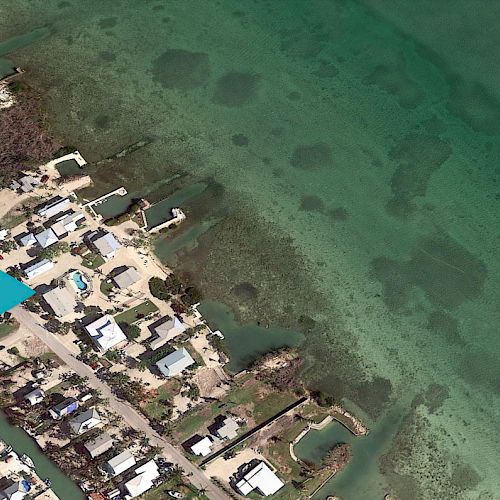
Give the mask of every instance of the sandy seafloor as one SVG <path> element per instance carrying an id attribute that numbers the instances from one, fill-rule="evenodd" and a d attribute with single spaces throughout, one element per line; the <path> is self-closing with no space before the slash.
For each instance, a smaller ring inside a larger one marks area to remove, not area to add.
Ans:
<path id="1" fill-rule="evenodd" d="M 231 306 L 241 321 L 258 320 L 306 332 L 307 381 L 343 399 L 369 421 L 373 437 L 358 449 L 358 460 L 325 489 L 351 499 L 377 499 L 390 490 L 400 499 L 500 498 L 500 335 L 499 248 L 500 6 L 497 2 L 422 0 L 307 1 L 95 0 L 0 0 L 0 39 L 32 33 L 9 47 L 31 42 L 8 56 L 27 71 L 27 79 L 43 94 L 52 130 L 94 162 L 147 138 L 150 144 L 120 159 L 91 168 L 96 175 L 96 194 L 122 183 L 134 194 L 155 200 L 200 180 L 208 186 L 203 194 L 186 202 L 192 239 L 177 257 L 178 268 L 193 274 L 208 296 Z"/>

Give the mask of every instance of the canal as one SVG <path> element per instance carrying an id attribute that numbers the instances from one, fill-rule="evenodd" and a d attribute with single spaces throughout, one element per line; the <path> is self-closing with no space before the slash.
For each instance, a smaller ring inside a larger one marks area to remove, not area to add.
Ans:
<path id="1" fill-rule="evenodd" d="M 84 500 L 85 496 L 82 490 L 71 480 L 53 463 L 46 457 L 33 439 L 23 430 L 10 424 L 4 414 L 0 411 L 0 439 L 13 447 L 13 448 L 19 455 L 26 454 L 33 460 L 37 475 L 43 480 L 49 477 L 52 483 L 51 488 L 61 500 Z"/>

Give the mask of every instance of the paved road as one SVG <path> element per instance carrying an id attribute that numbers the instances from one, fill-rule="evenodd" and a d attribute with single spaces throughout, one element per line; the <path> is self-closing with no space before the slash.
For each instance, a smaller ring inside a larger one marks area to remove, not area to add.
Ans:
<path id="1" fill-rule="evenodd" d="M 41 340 L 74 371 L 81 376 L 88 377 L 90 385 L 101 392 L 103 396 L 109 400 L 109 405 L 114 412 L 119 415 L 134 429 L 144 432 L 152 445 L 160 447 L 167 460 L 180 466 L 189 475 L 189 480 L 198 488 L 205 490 L 205 494 L 212 500 L 229 500 L 229 496 L 209 479 L 205 472 L 189 461 L 182 453 L 169 443 L 151 428 L 146 418 L 128 404 L 116 398 L 107 384 L 103 383 L 88 366 L 75 358 L 67 347 L 58 340 L 56 336 L 50 333 L 37 323 L 34 316 L 19 305 L 11 311 L 16 319 L 26 328 Z"/>

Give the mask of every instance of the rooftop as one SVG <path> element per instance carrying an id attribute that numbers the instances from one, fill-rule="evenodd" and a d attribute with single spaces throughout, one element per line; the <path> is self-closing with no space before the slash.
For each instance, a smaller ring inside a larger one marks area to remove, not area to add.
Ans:
<path id="1" fill-rule="evenodd" d="M 131 267 L 127 267 L 127 268 L 118 274 L 113 277 L 113 280 L 120 289 L 125 289 L 139 281 L 142 278 L 135 268 Z"/>
<path id="2" fill-rule="evenodd" d="M 113 255 L 120 247 L 121 249 L 121 244 L 117 241 L 113 234 L 107 233 L 93 240 L 94 245 L 103 257 L 109 257 Z"/>
<path id="3" fill-rule="evenodd" d="M 243 495 L 247 495 L 254 490 L 258 490 L 259 493 L 265 496 L 269 496 L 274 494 L 285 485 L 269 467 L 265 462 L 261 461 L 255 466 L 250 468 L 236 484 L 236 489 Z"/>
<path id="4" fill-rule="evenodd" d="M 150 346 L 152 350 L 155 350 L 162 346 L 167 342 L 173 339 L 185 331 L 187 328 L 176 316 L 172 319 L 168 319 L 157 326 L 153 328 L 153 330 L 157 336 L 157 337 L 150 341 Z"/>
<path id="5" fill-rule="evenodd" d="M 66 288 L 62 288 L 56 287 L 43 294 L 43 298 L 50 307 L 56 316 L 61 317 L 65 316 L 73 312 L 76 306 L 76 302 L 73 296 L 69 292 Z"/>
<path id="6" fill-rule="evenodd" d="M 104 352 L 122 342 L 126 340 L 126 336 L 116 322 L 113 317 L 109 315 L 104 316 L 85 327 L 92 339 L 100 350 Z"/>
<path id="7" fill-rule="evenodd" d="M 156 365 L 163 375 L 168 376 L 174 376 L 179 374 L 185 369 L 195 363 L 193 359 L 185 348 L 180 348 L 163 358 L 158 361 Z"/>
<path id="8" fill-rule="evenodd" d="M 106 462 L 107 467 L 111 474 L 115 476 L 125 471 L 131 467 L 136 463 L 135 459 L 128 449 L 115 456 Z"/>

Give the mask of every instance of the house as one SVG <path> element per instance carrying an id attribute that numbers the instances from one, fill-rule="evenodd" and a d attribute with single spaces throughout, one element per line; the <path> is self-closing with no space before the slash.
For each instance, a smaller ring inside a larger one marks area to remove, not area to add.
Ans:
<path id="1" fill-rule="evenodd" d="M 35 212 L 40 216 L 48 219 L 54 216 L 67 209 L 71 201 L 67 198 L 63 198 L 59 196 L 57 196 L 50 200 L 41 208 Z"/>
<path id="2" fill-rule="evenodd" d="M 96 409 L 92 407 L 76 416 L 69 421 L 69 425 L 72 431 L 76 434 L 82 434 L 87 431 L 100 424 L 101 423 L 101 419 Z"/>
<path id="3" fill-rule="evenodd" d="M 68 234 L 73 232 L 77 230 L 80 225 L 85 221 L 85 215 L 81 212 L 72 211 L 64 214 L 56 219 L 54 223 L 50 227 L 59 238 L 63 238 Z"/>
<path id="4" fill-rule="evenodd" d="M 0 499 L 21 500 L 30 492 L 31 488 L 31 484 L 25 479 L 14 481 L 10 481 L 11 484 L 7 487 L 0 491 Z"/>
<path id="5" fill-rule="evenodd" d="M 176 316 L 172 319 L 168 319 L 162 322 L 157 322 L 158 326 L 156 326 L 151 330 L 157 335 L 149 342 L 151 350 L 155 350 L 161 347 L 167 342 L 173 339 L 185 331 L 187 328 Z"/>
<path id="6" fill-rule="evenodd" d="M 29 248 L 37 243 L 37 241 L 35 237 L 32 233 L 28 233 L 28 234 L 24 236 L 19 240 L 22 246 Z"/>
<path id="7" fill-rule="evenodd" d="M 24 268 L 24 273 L 28 279 L 32 279 L 48 271 L 54 267 L 54 263 L 46 259 L 37 262 Z"/>
<path id="8" fill-rule="evenodd" d="M 51 228 L 49 228 L 37 234 L 35 234 L 35 238 L 38 243 L 42 248 L 46 248 L 59 241 L 57 236 Z"/>
<path id="9" fill-rule="evenodd" d="M 136 283 L 142 278 L 135 268 L 131 267 L 127 267 L 127 268 L 114 276 L 113 280 L 117 286 L 121 289 L 125 289 L 132 285 Z"/>
<path id="10" fill-rule="evenodd" d="M 24 396 L 24 400 L 29 402 L 31 406 L 34 406 L 39 403 L 43 401 L 45 394 L 43 390 L 39 388 L 36 388 Z"/>
<path id="11" fill-rule="evenodd" d="M 65 287 L 63 288 L 56 287 L 43 294 L 42 296 L 44 300 L 56 316 L 61 317 L 67 316 L 73 312 L 77 304 L 74 298 Z"/>
<path id="12" fill-rule="evenodd" d="M 112 448 L 114 440 L 106 431 L 98 436 L 94 439 L 85 443 L 84 446 L 91 458 L 95 458 L 100 455 Z"/>
<path id="13" fill-rule="evenodd" d="M 243 476 L 235 485 L 236 490 L 243 496 L 250 494 L 251 492 L 255 490 L 260 494 L 264 496 L 269 496 L 274 494 L 285 485 L 270 468 L 264 461 L 252 461 L 247 467 Z"/>
<path id="14" fill-rule="evenodd" d="M 124 486 L 130 498 L 136 497 L 144 493 L 154 486 L 154 482 L 160 475 L 156 462 L 152 459 L 136 469 L 135 471 L 136 476 L 125 483 Z"/>
<path id="15" fill-rule="evenodd" d="M 109 233 L 105 233 L 105 234 L 93 240 L 92 239 L 92 243 L 104 259 L 108 260 L 114 257 L 118 249 L 121 248 L 121 244 L 117 241 L 113 234 Z"/>
<path id="16" fill-rule="evenodd" d="M 230 416 L 224 417 L 220 416 L 215 422 L 214 426 L 211 426 L 211 430 L 215 435 L 221 439 L 226 439 L 230 440 L 236 438 L 238 429 L 239 429 L 239 424 L 235 418 Z"/>
<path id="17" fill-rule="evenodd" d="M 212 439 L 208 436 L 203 437 L 198 435 L 199 439 L 193 443 L 195 444 L 190 443 L 190 448 L 191 452 L 195 455 L 202 456 L 208 456 L 211 452 L 211 448 L 213 445 Z"/>
<path id="18" fill-rule="evenodd" d="M 193 359 L 185 348 L 181 348 L 176 350 L 172 353 L 161 359 L 156 363 L 156 365 L 162 374 L 168 377 L 173 376 L 180 374 L 183 370 L 195 363 Z"/>
<path id="19" fill-rule="evenodd" d="M 53 419 L 58 419 L 75 411 L 78 407 L 78 403 L 76 399 L 72 398 L 67 398 L 62 401 L 50 409 L 49 413 Z"/>
<path id="20" fill-rule="evenodd" d="M 10 186 L 11 189 L 16 191 L 20 189 L 22 191 L 26 193 L 34 190 L 40 183 L 38 180 L 30 175 L 26 175 L 15 181 L 13 181 Z"/>
<path id="21" fill-rule="evenodd" d="M 126 450 L 112 458 L 106 462 L 105 467 L 112 476 L 115 476 L 120 474 L 136 464 L 135 458 L 133 456 L 128 450 Z"/>
<path id="22" fill-rule="evenodd" d="M 126 340 L 126 336 L 121 329 L 112 316 L 108 315 L 104 316 L 85 327 L 88 333 L 100 351 L 105 352 L 109 349 Z"/>

